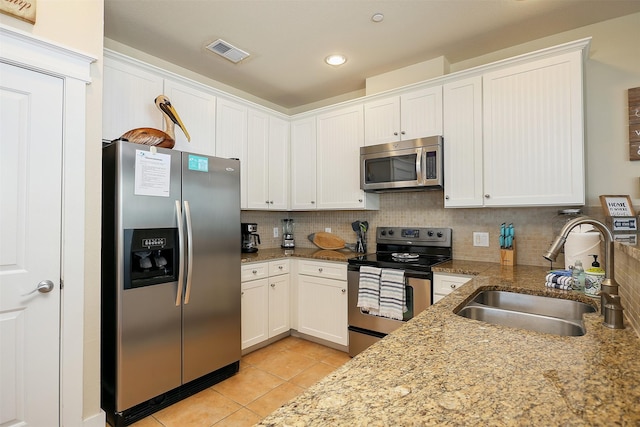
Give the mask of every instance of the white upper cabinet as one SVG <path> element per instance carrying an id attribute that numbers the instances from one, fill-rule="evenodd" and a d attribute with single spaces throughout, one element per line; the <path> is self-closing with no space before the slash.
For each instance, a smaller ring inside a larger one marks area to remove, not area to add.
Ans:
<path id="1" fill-rule="evenodd" d="M 445 207 L 475 207 L 483 205 L 483 191 L 482 100 L 482 76 L 476 76 L 445 84 L 443 88 L 443 98 L 444 120 L 443 124 L 444 182 Z"/>
<path id="2" fill-rule="evenodd" d="M 163 93 L 163 77 L 140 67 L 126 62 L 115 60 L 105 56 L 104 61 L 103 125 L 102 138 L 108 140 L 116 139 L 129 130 L 144 127 L 149 127 L 164 130 L 164 123 L 162 114 L 155 105 L 155 98 Z"/>
<path id="3" fill-rule="evenodd" d="M 364 103 L 365 135 L 365 145 L 373 145 L 442 134 L 442 86 L 437 86 L 417 90 L 413 90 L 405 93 L 371 101 Z"/>
<path id="4" fill-rule="evenodd" d="M 248 116 L 248 127 L 247 160 L 246 164 L 248 185 L 247 186 L 247 209 L 261 209 L 284 210 L 288 209 L 289 169 L 289 122 L 259 110 L 249 109 Z"/>
<path id="5" fill-rule="evenodd" d="M 508 66 L 498 67 L 481 75 L 453 81 L 444 85 L 444 133 L 445 207 L 483 207 L 582 205 L 585 199 L 585 173 L 584 164 L 582 50 L 575 50 L 530 60 L 516 61 Z"/>
<path id="6" fill-rule="evenodd" d="M 164 92 L 174 106 L 191 138 L 189 143 L 185 135 L 179 127 L 175 126 L 175 145 L 173 149 L 205 155 L 215 155 L 216 96 L 200 87 L 195 87 L 175 80 L 165 79 L 164 84 Z"/>
<path id="7" fill-rule="evenodd" d="M 367 193 L 360 189 L 359 169 L 360 153 L 360 148 L 363 144 L 363 107 L 361 102 L 317 115 L 317 209 L 379 209 L 379 200 L 377 194 Z"/>
<path id="8" fill-rule="evenodd" d="M 105 56 L 104 77 L 103 116 L 103 139 L 114 140 L 131 129 L 148 127 L 166 131 L 165 121 L 162 113 L 155 105 L 155 98 L 163 93 L 169 98 L 179 115 L 191 137 L 191 142 L 187 141 L 185 134 L 176 126 L 174 131 L 176 144 L 173 149 L 207 155 L 215 155 L 215 119 L 216 97 L 206 87 L 188 83 L 165 77 L 159 73 L 133 63 Z"/>
<path id="9" fill-rule="evenodd" d="M 241 208 L 247 208 L 247 139 L 248 107 L 243 104 L 229 100 L 225 98 L 218 97 L 216 111 L 216 156 L 224 158 L 235 158 L 240 160 L 241 164 Z"/>
<path id="10" fill-rule="evenodd" d="M 290 152 L 291 156 L 290 171 L 291 169 L 290 181 L 291 185 L 290 198 L 290 208 L 293 210 L 311 210 L 317 208 L 316 197 L 316 116 L 292 120 L 290 129 L 291 141 Z"/>
<path id="11" fill-rule="evenodd" d="M 582 55 L 580 50 L 560 55 L 528 62 L 487 73 L 483 77 L 484 163 L 484 206 L 507 206 L 582 205 L 585 201 L 585 178 L 584 163 Z"/>

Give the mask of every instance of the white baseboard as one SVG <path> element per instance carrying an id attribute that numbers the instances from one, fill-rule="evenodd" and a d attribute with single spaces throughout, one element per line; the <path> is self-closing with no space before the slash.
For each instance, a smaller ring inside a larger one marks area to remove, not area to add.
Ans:
<path id="1" fill-rule="evenodd" d="M 97 414 L 88 418 L 84 419 L 83 423 L 83 427 L 105 427 L 106 423 L 106 414 L 103 410 L 99 410 L 101 411 Z"/>

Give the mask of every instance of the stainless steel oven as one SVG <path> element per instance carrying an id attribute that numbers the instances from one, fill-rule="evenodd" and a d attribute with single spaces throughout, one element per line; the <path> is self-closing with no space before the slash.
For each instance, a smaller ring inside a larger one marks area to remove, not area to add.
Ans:
<path id="1" fill-rule="evenodd" d="M 400 190 L 414 190 L 441 189 L 443 185 L 443 179 L 442 136 L 437 136 L 363 147 L 360 150 L 360 175 L 361 187 L 364 191 L 373 192 Z"/>
<path id="2" fill-rule="evenodd" d="M 376 231 L 376 253 L 351 258 L 348 263 L 348 298 L 349 354 L 353 357 L 409 320 L 430 306 L 433 300 L 432 277 L 431 266 L 450 260 L 452 256 L 452 230 L 448 228 L 398 227 L 378 227 Z M 357 306 L 360 280 L 360 267 L 365 265 L 404 271 L 405 295 L 405 305 L 407 310 L 403 315 L 402 321 L 374 315 Z"/>

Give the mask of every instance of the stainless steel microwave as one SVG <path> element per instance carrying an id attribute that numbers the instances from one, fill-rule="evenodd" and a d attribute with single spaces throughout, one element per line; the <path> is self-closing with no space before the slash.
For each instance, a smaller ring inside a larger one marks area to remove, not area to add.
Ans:
<path id="1" fill-rule="evenodd" d="M 443 172 L 442 145 L 443 141 L 441 136 L 428 137 L 363 147 L 360 148 L 360 176 L 361 188 L 368 192 L 378 192 L 398 190 L 408 191 L 413 190 L 442 189 L 443 185 Z"/>

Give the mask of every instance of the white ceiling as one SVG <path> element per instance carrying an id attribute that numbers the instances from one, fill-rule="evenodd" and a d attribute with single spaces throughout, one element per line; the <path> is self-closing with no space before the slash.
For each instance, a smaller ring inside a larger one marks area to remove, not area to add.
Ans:
<path id="1" fill-rule="evenodd" d="M 560 32 L 640 11 L 640 0 L 105 0 L 105 37 L 180 66 L 286 108 L 293 108 L 328 98 L 363 89 L 366 78 L 441 56 L 453 63 Z M 206 50 L 205 46 L 219 38 L 251 54 L 237 65 Z M 326 56 L 338 52 L 348 56 L 347 64 L 337 68 L 326 65 L 323 61 Z M 382 23 L 372 23 L 371 16 L 377 12 L 384 14 Z"/>

